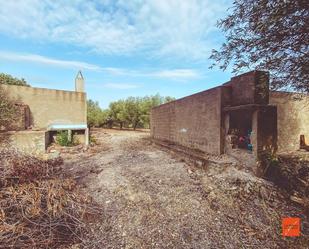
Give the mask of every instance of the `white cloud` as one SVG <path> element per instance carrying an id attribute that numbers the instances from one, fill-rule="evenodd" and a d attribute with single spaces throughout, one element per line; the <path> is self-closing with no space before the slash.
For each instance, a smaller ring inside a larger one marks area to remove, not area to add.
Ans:
<path id="1" fill-rule="evenodd" d="M 31 54 L 19 54 L 10 52 L 0 51 L 0 58 L 4 60 L 23 62 L 28 62 L 44 64 L 58 67 L 69 68 L 84 69 L 89 70 L 96 71 L 103 70 L 99 66 L 92 64 L 87 63 L 78 61 L 60 60 L 42 56 L 41 55 Z"/>
<path id="2" fill-rule="evenodd" d="M 165 78 L 173 80 L 181 80 L 192 79 L 197 78 L 201 76 L 197 70 L 191 69 L 175 69 L 165 70 L 167 69 L 159 70 L 154 70 L 150 71 L 125 69 L 126 68 L 105 67 L 80 61 L 64 60 L 56 59 L 35 54 L 29 54 L 25 53 L 23 54 L 5 51 L 0 51 L 0 59 L 8 61 L 23 62 L 36 63 L 40 64 L 44 64 L 48 66 L 53 66 L 63 68 L 69 68 L 87 70 L 101 72 L 105 72 L 112 75 L 118 75 L 136 77 L 146 77 Z M 115 88 L 116 86 L 112 86 Z"/>
<path id="3" fill-rule="evenodd" d="M 105 86 L 103 87 L 109 88 L 122 90 L 131 89 L 138 88 L 139 86 L 134 84 L 120 83 L 108 83 L 103 85 Z"/>
<path id="4" fill-rule="evenodd" d="M 152 76 L 161 78 L 178 79 L 185 79 L 196 78 L 200 77 L 200 73 L 195 70 L 189 69 L 175 69 L 173 70 L 164 70 L 155 72 L 151 74 Z"/>
<path id="5" fill-rule="evenodd" d="M 59 42 L 87 48 L 101 54 L 129 55 L 143 53 L 148 55 L 162 58 L 171 57 L 181 57 L 189 60 L 204 59 L 208 57 L 209 50 L 214 46 L 212 36 L 216 20 L 223 15 L 230 1 L 226 0 L 219 0 L 215 1 L 209 0 L 147 0 L 143 1 L 137 0 L 126 1 L 122 0 L 83 1 L 85 0 L 67 1 L 41 0 L 0 0 L 0 32 L 9 35 L 26 39 L 31 39 L 41 42 Z"/>

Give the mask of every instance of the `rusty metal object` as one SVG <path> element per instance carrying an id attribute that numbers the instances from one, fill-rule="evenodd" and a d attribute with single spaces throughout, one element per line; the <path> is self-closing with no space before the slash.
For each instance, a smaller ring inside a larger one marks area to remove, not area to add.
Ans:
<path id="1" fill-rule="evenodd" d="M 306 144 L 305 137 L 304 135 L 300 135 L 300 149 L 306 149 L 304 150 L 309 151 L 309 145 Z"/>

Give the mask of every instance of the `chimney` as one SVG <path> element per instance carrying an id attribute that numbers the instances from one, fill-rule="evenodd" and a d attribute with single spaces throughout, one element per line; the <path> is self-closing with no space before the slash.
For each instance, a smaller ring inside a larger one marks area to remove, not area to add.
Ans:
<path id="1" fill-rule="evenodd" d="M 84 79 L 81 71 L 79 71 L 75 79 L 75 91 L 78 92 L 85 92 L 84 85 Z"/>

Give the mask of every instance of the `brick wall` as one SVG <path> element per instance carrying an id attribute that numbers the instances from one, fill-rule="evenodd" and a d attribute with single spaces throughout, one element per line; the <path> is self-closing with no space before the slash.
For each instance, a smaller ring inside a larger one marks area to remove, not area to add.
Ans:
<path id="1" fill-rule="evenodd" d="M 222 112 L 229 112 L 241 108 L 245 110 L 256 110 L 252 122 L 255 132 L 256 139 L 255 146 L 257 150 L 275 150 L 278 148 L 278 152 L 299 150 L 300 144 L 300 135 L 305 135 L 306 142 L 309 144 L 309 95 L 304 95 L 300 99 L 298 94 L 282 92 L 269 92 L 269 73 L 261 71 L 253 71 L 232 78 L 230 81 L 218 87 L 205 91 L 153 108 L 151 116 L 151 134 L 155 139 L 166 140 L 178 144 L 192 148 L 196 148 L 208 153 L 215 154 L 219 154 L 224 152 L 226 126 Z"/>
<path id="2" fill-rule="evenodd" d="M 157 107 L 153 108 L 151 116 L 151 134 L 153 138 L 167 141 L 203 151 L 212 154 L 220 154 L 224 152 L 225 136 L 225 129 L 222 114 L 222 107 L 227 106 L 235 106 L 253 104 L 268 105 L 268 98 L 269 76 L 267 72 L 259 71 L 253 71 L 232 78 L 230 81 L 218 87 L 201 92 Z"/>
<path id="3" fill-rule="evenodd" d="M 192 148 L 201 150 L 208 153 L 215 154 L 220 154 L 221 146 L 220 147 L 221 131 L 221 88 L 219 87 L 202 92 L 153 108 L 151 115 L 151 135 L 156 139 L 163 140 L 167 140 L 171 142 Z"/>
<path id="4" fill-rule="evenodd" d="M 269 76 L 268 72 L 260 71 L 252 71 L 247 73 L 246 73 L 233 77 L 228 83 L 224 84 L 231 87 L 231 105 L 236 106 L 248 104 L 260 104 L 267 105 L 269 101 Z"/>

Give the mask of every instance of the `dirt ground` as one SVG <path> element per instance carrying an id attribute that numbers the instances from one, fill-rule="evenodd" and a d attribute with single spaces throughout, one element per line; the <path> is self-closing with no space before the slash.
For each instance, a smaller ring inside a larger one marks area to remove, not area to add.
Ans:
<path id="1" fill-rule="evenodd" d="M 97 144 L 86 151 L 75 150 L 61 153 L 64 158 L 66 170 L 77 179 L 84 191 L 92 196 L 95 201 L 99 203 L 102 208 L 102 215 L 98 217 L 99 223 L 94 228 L 95 235 L 91 239 L 89 247 L 106 248 L 231 248 L 309 248 L 309 228 L 308 219 L 301 207 L 295 205 L 287 200 L 284 193 L 271 183 L 253 176 L 250 172 L 243 170 L 233 161 L 229 164 L 212 164 L 205 168 L 199 168 L 185 163 L 183 159 L 172 153 L 153 144 L 147 132 L 140 132 L 98 129 L 91 134 L 97 139 Z M 301 237 L 283 238 L 281 234 L 281 221 L 282 217 L 301 217 Z"/>

